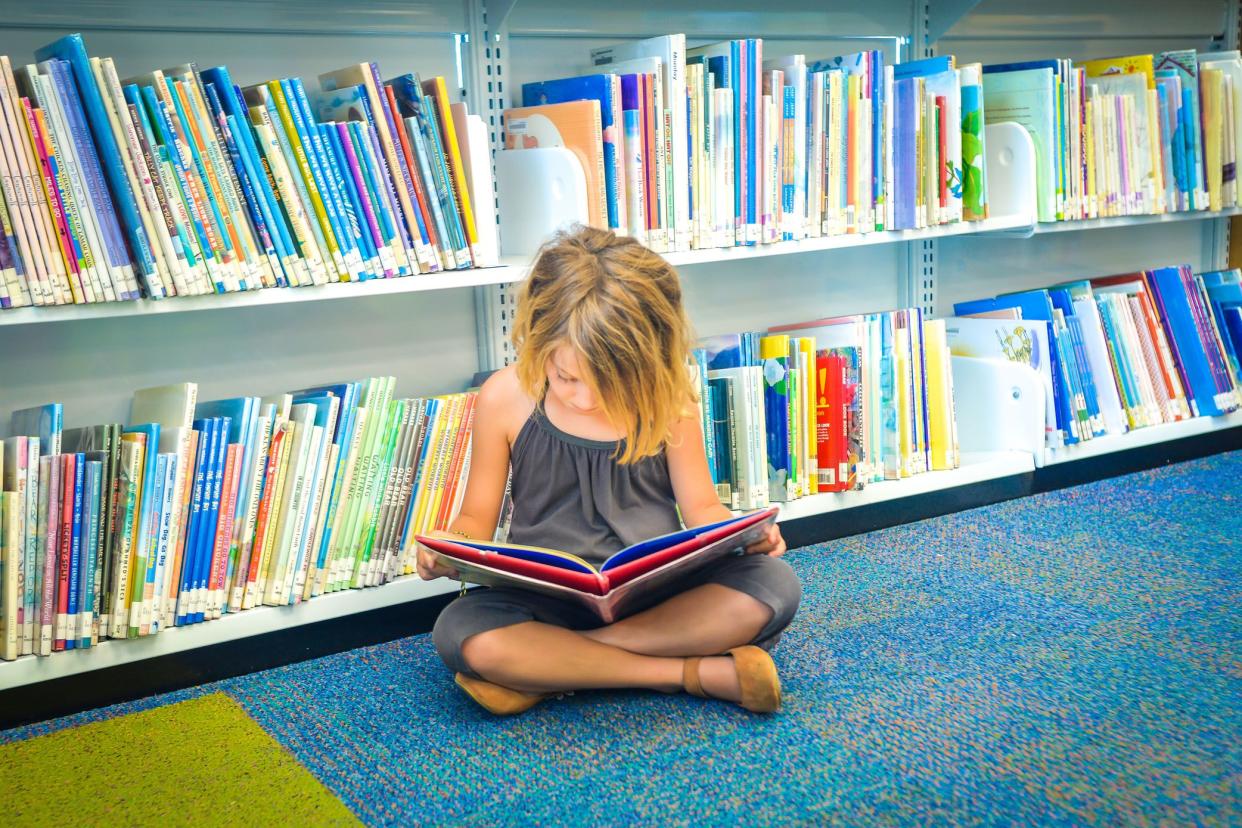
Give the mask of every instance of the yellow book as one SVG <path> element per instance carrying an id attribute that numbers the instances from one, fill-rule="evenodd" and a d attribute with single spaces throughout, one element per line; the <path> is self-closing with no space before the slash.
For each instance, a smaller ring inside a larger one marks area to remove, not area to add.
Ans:
<path id="1" fill-rule="evenodd" d="M 893 330 L 894 386 L 893 402 L 896 408 L 898 463 L 899 477 L 903 478 L 912 475 L 912 425 L 909 375 L 910 371 L 910 340 L 908 328 L 895 326 Z"/>
<path id="2" fill-rule="evenodd" d="M 1205 178 L 1208 192 L 1208 206 L 1210 211 L 1218 211 L 1222 209 L 1222 140 L 1224 123 L 1222 115 L 1223 99 L 1223 73 L 1220 69 L 1204 69 L 1200 73 L 1201 89 L 1203 94 L 1202 107 Z"/>
<path id="3" fill-rule="evenodd" d="M 444 397 L 437 397 L 439 405 L 431 431 L 427 438 L 427 448 L 422 466 L 418 471 L 416 482 L 417 487 L 412 524 L 419 533 L 429 527 L 428 513 L 430 509 L 430 501 L 434 499 L 435 475 L 437 460 L 449 419 L 449 400 Z"/>
<path id="4" fill-rule="evenodd" d="M 1144 76 L 1149 89 L 1155 89 L 1156 85 L 1154 73 L 1154 59 L 1152 55 L 1148 54 L 1099 59 L 1086 61 L 1078 65 L 1084 68 L 1088 77 L 1099 77 L 1118 74 L 1139 74 Z"/>
<path id="5" fill-rule="evenodd" d="M 444 148 L 449 157 L 450 174 L 469 243 L 473 246 L 478 240 L 476 226 L 465 177 L 465 170 L 461 155 L 459 143 L 451 114 L 449 97 L 444 77 L 438 76 L 423 82 L 423 93 L 434 97 L 437 117 L 444 142 Z"/>
<path id="6" fill-rule="evenodd" d="M 440 510 L 447 487 L 447 482 L 452 450 L 459 432 L 465 408 L 465 395 L 456 394 L 444 398 L 448 407 L 446 419 L 435 448 L 435 464 L 425 511 L 422 517 L 422 525 L 427 532 L 435 528 L 435 520 Z"/>
<path id="7" fill-rule="evenodd" d="M 805 369 L 801 373 L 801 397 L 803 402 L 804 418 L 803 434 L 805 453 L 803 484 L 804 494 L 808 495 L 817 492 L 818 464 L 818 457 L 816 441 L 816 413 L 817 401 L 816 340 L 812 337 L 800 337 L 796 340 L 800 352 L 805 356 Z M 804 367 L 801 361 L 798 366 Z"/>
<path id="8" fill-rule="evenodd" d="M 927 381 L 927 393 L 930 461 L 932 470 L 944 470 L 956 468 L 958 464 L 957 442 L 951 383 L 951 366 L 944 319 L 925 321 L 923 328 Z"/>

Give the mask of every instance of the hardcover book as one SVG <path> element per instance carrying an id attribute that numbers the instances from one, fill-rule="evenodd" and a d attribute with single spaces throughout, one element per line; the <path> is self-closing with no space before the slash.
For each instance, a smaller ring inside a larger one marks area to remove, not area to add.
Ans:
<path id="1" fill-rule="evenodd" d="M 576 555 L 563 551 L 446 536 L 416 535 L 417 541 L 439 555 L 456 568 L 463 581 L 492 586 L 506 586 L 538 592 L 585 606 L 608 624 L 656 590 L 762 538 L 774 522 L 779 509 L 771 507 L 700 527 L 682 530 L 635 544 L 614 554 L 597 567 Z"/>

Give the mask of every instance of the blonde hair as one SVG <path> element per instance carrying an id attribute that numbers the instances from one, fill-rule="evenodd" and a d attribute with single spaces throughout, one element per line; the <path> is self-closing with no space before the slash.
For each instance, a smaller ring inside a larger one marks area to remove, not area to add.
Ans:
<path id="1" fill-rule="evenodd" d="M 547 388 L 547 365 L 555 350 L 566 344 L 581 358 L 588 382 L 610 422 L 625 435 L 619 461 L 626 464 L 657 453 L 668 443 L 675 423 L 688 414 L 697 398 L 688 368 L 692 335 L 682 304 L 681 286 L 676 270 L 661 257 L 630 237 L 619 237 L 611 231 L 579 226 L 557 234 L 538 254 L 529 276 L 520 288 L 512 333 L 518 379 L 527 393 L 541 400 Z"/>

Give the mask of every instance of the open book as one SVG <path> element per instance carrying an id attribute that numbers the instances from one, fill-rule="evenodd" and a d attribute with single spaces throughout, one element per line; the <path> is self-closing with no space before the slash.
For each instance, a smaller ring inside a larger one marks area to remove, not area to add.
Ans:
<path id="1" fill-rule="evenodd" d="M 539 592 L 586 606 L 608 624 L 617 619 L 630 605 L 659 588 L 749 544 L 763 539 L 777 516 L 777 506 L 718 522 L 653 538 L 618 551 L 597 568 L 579 556 L 557 550 L 461 538 L 417 535 L 417 541 L 435 552 L 458 571 L 463 582 L 519 588 Z"/>

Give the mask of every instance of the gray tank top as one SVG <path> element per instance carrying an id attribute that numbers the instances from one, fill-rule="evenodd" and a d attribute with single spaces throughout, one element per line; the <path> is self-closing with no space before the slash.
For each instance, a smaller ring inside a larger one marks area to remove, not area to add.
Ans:
<path id="1" fill-rule="evenodd" d="M 634 543 L 681 529 L 664 451 L 624 466 L 614 458 L 618 442 L 589 440 L 564 433 L 549 421 L 538 404 L 514 441 L 511 451 L 511 491 L 512 505 L 508 542 L 563 550 L 599 565 L 611 554 Z"/>

